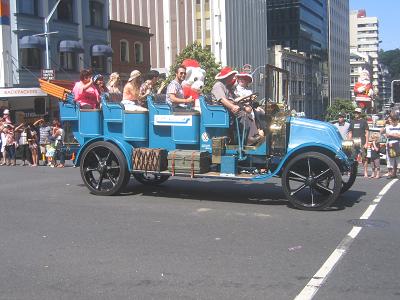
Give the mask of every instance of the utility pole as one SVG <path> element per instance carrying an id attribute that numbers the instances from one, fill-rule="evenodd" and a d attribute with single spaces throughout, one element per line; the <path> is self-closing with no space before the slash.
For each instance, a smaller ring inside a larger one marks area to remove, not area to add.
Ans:
<path id="1" fill-rule="evenodd" d="M 53 8 L 49 14 L 44 20 L 44 33 L 38 35 L 43 35 L 45 36 L 46 52 L 46 69 L 50 69 L 50 64 L 49 45 L 49 36 L 50 34 L 59 33 L 57 32 L 48 32 L 48 24 L 53 15 L 57 8 L 61 0 L 58 0 Z"/>

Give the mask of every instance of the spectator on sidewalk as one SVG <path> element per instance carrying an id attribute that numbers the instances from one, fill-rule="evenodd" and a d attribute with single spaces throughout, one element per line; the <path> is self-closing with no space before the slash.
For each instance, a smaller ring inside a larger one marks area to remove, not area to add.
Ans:
<path id="1" fill-rule="evenodd" d="M 36 131 L 32 125 L 28 124 L 28 128 L 30 133 L 30 138 L 28 135 L 28 140 L 29 148 L 31 152 L 32 162 L 32 167 L 36 167 L 38 164 L 38 145 L 37 140 L 38 140 Z"/>
<path id="2" fill-rule="evenodd" d="M 40 151 L 41 157 L 39 157 L 39 161 L 41 158 L 43 161 L 43 165 L 47 165 L 48 163 L 47 156 L 45 155 L 47 151 L 46 147 L 48 146 L 50 142 L 49 138 L 51 135 L 51 130 L 52 130 L 48 123 L 46 123 L 44 119 L 40 119 L 33 124 L 34 126 L 38 126 Z"/>
<path id="3" fill-rule="evenodd" d="M 389 124 L 384 127 L 380 132 L 384 133 L 387 139 L 386 146 L 386 157 L 388 172 L 388 179 L 397 178 L 397 171 L 398 165 L 400 161 L 400 156 L 394 157 L 390 157 L 389 152 L 395 149 L 391 149 L 396 143 L 399 148 L 400 138 L 400 128 L 399 119 L 396 113 L 392 112 L 388 118 Z M 396 152 L 400 150 L 398 149 L 394 151 Z"/>
<path id="4" fill-rule="evenodd" d="M 375 132 L 371 134 L 370 151 L 369 159 L 371 164 L 372 172 L 370 178 L 376 178 L 376 179 L 380 178 L 380 147 L 379 142 L 380 138 L 380 134 L 376 132 Z"/>
<path id="5" fill-rule="evenodd" d="M 54 161 L 54 165 L 59 168 L 63 168 L 65 165 L 65 154 L 63 146 L 64 146 L 64 130 L 63 130 L 59 121 L 55 120 L 53 123 L 54 127 L 53 128 L 53 137 L 55 140 L 55 150 Z M 57 159 L 59 159 L 59 163 L 57 165 Z"/>
<path id="6" fill-rule="evenodd" d="M 9 166 L 15 166 L 16 164 L 15 151 L 16 153 L 16 142 L 14 136 L 14 129 L 12 125 L 10 124 L 5 124 L 4 127 L 3 132 L 5 136 L 5 143 L 6 161 L 6 165 Z"/>
<path id="7" fill-rule="evenodd" d="M 31 135 L 30 130 L 26 124 L 22 123 L 20 125 L 15 128 L 15 132 L 19 134 L 18 143 L 18 149 L 19 149 L 21 153 L 21 157 L 22 161 L 21 166 L 24 166 L 28 164 L 31 165 L 32 161 L 32 159 L 28 140 L 31 139 Z"/>
<path id="8" fill-rule="evenodd" d="M 337 127 L 344 141 L 345 140 L 348 138 L 348 134 L 350 126 L 350 122 L 349 124 L 345 119 L 345 117 L 344 113 L 340 112 L 339 111 L 338 117 L 338 121 L 334 123 L 334 126 Z"/>
<path id="9" fill-rule="evenodd" d="M 4 123 L 2 119 L 0 121 L 0 147 L 2 158 L 2 162 L 0 163 L 0 167 L 1 166 L 6 164 L 6 157 L 5 146 L 6 144 L 5 133 L 3 132 L 5 123 Z"/>
<path id="10" fill-rule="evenodd" d="M 368 178 L 368 161 L 366 158 L 366 152 L 368 147 L 369 135 L 369 127 L 367 121 L 361 117 L 362 109 L 357 107 L 354 111 L 354 119 L 351 121 L 348 134 L 348 139 L 361 138 L 361 146 L 360 153 L 361 161 L 364 167 L 364 177 Z"/>

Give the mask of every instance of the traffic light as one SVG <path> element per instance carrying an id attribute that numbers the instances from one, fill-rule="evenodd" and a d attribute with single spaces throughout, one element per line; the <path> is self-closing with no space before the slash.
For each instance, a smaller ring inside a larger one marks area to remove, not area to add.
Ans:
<path id="1" fill-rule="evenodd" d="M 392 91 L 392 98 L 394 103 L 400 103 L 400 81 L 398 80 L 394 80 L 392 83 L 393 90 Z"/>

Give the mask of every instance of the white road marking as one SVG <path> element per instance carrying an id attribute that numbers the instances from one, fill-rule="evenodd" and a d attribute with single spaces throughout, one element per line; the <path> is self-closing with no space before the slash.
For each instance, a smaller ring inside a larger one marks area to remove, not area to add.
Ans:
<path id="1" fill-rule="evenodd" d="M 298 295 L 295 298 L 295 300 L 311 300 L 322 286 L 326 280 L 329 275 L 333 270 L 340 260 L 348 250 L 350 246 L 362 229 L 362 227 L 357 226 L 353 226 L 352 230 L 346 235 L 329 257 L 317 272 Z M 389 182 L 380 192 L 372 202 L 360 218 L 361 219 L 368 219 L 372 214 L 375 209 L 382 198 L 391 187 L 398 179 L 394 179 Z"/>

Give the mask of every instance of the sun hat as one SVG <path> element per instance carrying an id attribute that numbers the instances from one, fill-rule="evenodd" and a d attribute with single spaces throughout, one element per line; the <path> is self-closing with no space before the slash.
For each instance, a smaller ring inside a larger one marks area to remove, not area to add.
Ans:
<path id="1" fill-rule="evenodd" d="M 130 75 L 130 79 L 129 77 L 128 82 L 132 81 L 134 79 L 139 77 L 140 75 L 141 77 L 141 72 L 137 70 L 135 70 L 131 72 Z"/>
<path id="2" fill-rule="evenodd" d="M 345 117 L 345 114 L 343 112 L 339 112 L 338 115 L 338 117 Z"/>
<path id="3" fill-rule="evenodd" d="M 362 113 L 362 109 L 358 107 L 356 108 L 355 108 L 354 112 L 358 113 Z"/>
<path id="4" fill-rule="evenodd" d="M 236 74 L 236 78 L 239 79 L 239 78 L 246 79 L 251 83 L 253 79 L 252 80 L 252 76 L 248 73 L 242 72 L 238 74 Z"/>
<path id="5" fill-rule="evenodd" d="M 223 67 L 220 72 L 215 76 L 215 79 L 220 80 L 220 79 L 224 79 L 230 76 L 231 75 L 236 75 L 238 72 L 229 67 Z"/>
<path id="6" fill-rule="evenodd" d="M 93 82 L 95 82 L 101 78 L 102 78 L 104 77 L 100 74 L 96 74 L 93 78 Z"/>
<path id="7" fill-rule="evenodd" d="M 9 110 L 8 109 L 4 109 L 3 114 L 4 115 L 5 114 L 9 114 Z"/>

